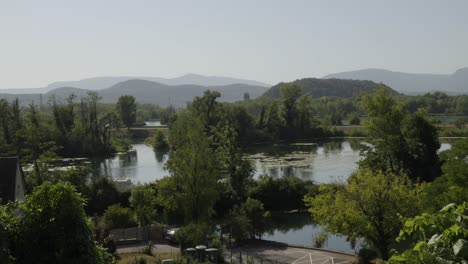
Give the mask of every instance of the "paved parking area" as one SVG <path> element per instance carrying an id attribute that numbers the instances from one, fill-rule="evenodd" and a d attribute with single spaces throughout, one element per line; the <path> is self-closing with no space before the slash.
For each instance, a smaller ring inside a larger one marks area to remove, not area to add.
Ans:
<path id="1" fill-rule="evenodd" d="M 255 243 L 232 249 L 232 262 L 239 263 L 242 256 L 242 263 L 247 263 L 247 259 L 254 263 L 279 263 L 302 264 L 351 264 L 356 262 L 356 258 L 354 255 L 317 249 L 304 248 L 278 245 L 265 243 Z M 229 250 L 225 254 L 227 263 L 231 261 L 231 251 Z"/>

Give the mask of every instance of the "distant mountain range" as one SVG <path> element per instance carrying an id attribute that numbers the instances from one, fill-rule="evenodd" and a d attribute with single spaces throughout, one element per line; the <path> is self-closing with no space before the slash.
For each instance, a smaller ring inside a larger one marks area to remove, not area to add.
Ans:
<path id="1" fill-rule="evenodd" d="M 420 74 L 396 72 L 380 69 L 368 69 L 353 71 L 330 74 L 323 77 L 325 79 L 334 78 L 360 80 L 370 80 L 376 82 L 381 82 L 391 87 L 400 93 L 409 94 L 423 94 L 429 92 L 439 91 L 451 94 L 468 94 L 468 68 L 462 68 L 451 74 Z"/>
<path id="2" fill-rule="evenodd" d="M 303 88 L 305 93 L 309 94 L 316 98 L 327 96 L 332 96 L 346 98 L 350 98 L 358 95 L 364 92 L 372 93 L 378 88 L 378 84 L 374 82 L 365 80 L 357 80 L 335 79 L 304 78 L 290 82 Z M 280 88 L 285 83 L 280 83 L 267 90 L 262 96 L 276 98 L 280 97 Z M 387 86 L 385 86 L 392 94 L 397 94 L 399 93 Z"/>
<path id="3" fill-rule="evenodd" d="M 242 100 L 244 93 L 249 93 L 252 99 L 262 95 L 269 97 L 279 97 L 280 83 L 271 87 L 267 84 L 252 80 L 236 79 L 236 78 L 188 74 L 183 76 L 174 78 L 144 77 L 140 78 L 128 77 L 98 77 L 66 82 L 55 82 L 43 88 L 29 89 L 0 89 L 0 97 L 9 100 L 19 98 L 24 105 L 33 101 L 46 103 L 52 95 L 62 99 L 73 93 L 79 97 L 86 96 L 87 92 L 91 90 L 99 92 L 103 102 L 116 102 L 119 96 L 128 94 L 134 96 L 139 103 L 152 103 L 164 106 L 170 105 L 179 106 L 184 106 L 196 96 L 201 96 L 206 89 L 217 90 L 222 94 L 220 100 L 229 102 Z M 315 97 L 330 96 L 351 97 L 363 92 L 372 92 L 380 81 L 393 89 L 393 93 L 414 94 L 422 94 L 434 91 L 440 91 L 452 94 L 468 94 L 468 68 L 463 68 L 450 75 L 438 74 L 415 74 L 376 69 L 370 69 L 330 74 L 320 79 L 316 78 L 306 78 L 293 81 Z"/>
<path id="4" fill-rule="evenodd" d="M 45 87 L 41 88 L 10 89 L 0 89 L 0 93 L 17 94 L 33 94 L 46 93 L 55 89 L 65 87 L 72 87 L 89 90 L 103 90 L 122 82 L 135 79 L 144 80 L 169 85 L 187 85 L 185 84 L 204 86 L 223 86 L 235 84 L 245 84 L 253 86 L 257 86 L 270 87 L 271 85 L 257 81 L 227 77 L 215 76 L 206 76 L 195 74 L 187 74 L 182 76 L 174 78 L 146 77 L 127 77 L 123 76 L 113 77 L 97 77 L 84 79 L 77 81 L 72 81 L 54 82 Z"/>
<path id="5" fill-rule="evenodd" d="M 46 103 L 53 94 L 58 100 L 63 99 L 73 93 L 79 98 L 86 96 L 87 92 L 91 90 L 97 91 L 101 97 L 103 102 L 116 102 L 121 95 L 133 95 L 138 103 L 152 103 L 164 106 L 172 105 L 177 106 L 185 106 L 187 102 L 192 101 L 195 96 L 201 96 L 205 90 L 209 89 L 219 91 L 221 95 L 220 101 L 226 101 L 231 102 L 243 99 L 244 93 L 248 93 L 253 98 L 257 97 L 264 93 L 268 88 L 264 86 L 235 83 L 225 85 L 205 86 L 191 84 L 173 85 L 169 85 L 147 80 L 134 79 L 119 82 L 105 89 L 86 89 L 68 86 L 53 89 L 43 94 L 41 99 L 41 94 L 14 94 L 0 93 L 0 98 L 4 98 L 11 101 L 17 98 L 24 104 L 34 101 L 37 105 L 41 102 Z M 102 84 L 108 83 L 108 79 L 100 79 Z M 220 81 L 228 82 L 228 78 L 217 79 Z M 87 83 L 87 80 L 80 83 Z M 63 86 L 69 83 L 62 83 Z"/>

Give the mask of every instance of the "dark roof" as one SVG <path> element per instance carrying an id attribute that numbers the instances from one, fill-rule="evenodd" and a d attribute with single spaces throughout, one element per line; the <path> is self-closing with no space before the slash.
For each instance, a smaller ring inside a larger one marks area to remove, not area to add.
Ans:
<path id="1" fill-rule="evenodd" d="M 0 157 L 0 199 L 2 204 L 8 201 L 14 201 L 15 199 L 16 177 L 18 158 L 16 157 Z"/>

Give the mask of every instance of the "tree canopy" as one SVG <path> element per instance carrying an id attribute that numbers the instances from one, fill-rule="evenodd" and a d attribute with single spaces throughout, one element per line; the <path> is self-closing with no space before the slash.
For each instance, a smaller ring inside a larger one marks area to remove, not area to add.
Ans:
<path id="1" fill-rule="evenodd" d="M 83 208 L 84 200 L 69 183 L 58 183 L 54 185 L 47 182 L 36 188 L 27 198 L 25 202 L 21 207 L 23 215 L 19 223 L 19 239 L 17 251 L 16 250 L 18 263 L 107 263 L 108 259 L 103 258 L 103 253 L 95 244 L 91 222 L 87 217 Z"/>
<path id="2" fill-rule="evenodd" d="M 332 233 L 341 234 L 351 238 L 364 238 L 374 247 L 379 250 L 382 259 L 388 259 L 392 245 L 403 225 L 403 220 L 401 216 L 410 217 L 415 216 L 419 211 L 418 191 L 412 187 L 411 182 L 403 176 L 380 172 L 374 172 L 366 169 L 355 172 L 348 180 L 347 184 L 341 183 L 323 185 L 319 186 L 319 194 L 315 197 L 306 197 L 305 201 L 312 215 L 317 222 L 324 226 L 326 230 Z"/>
<path id="3" fill-rule="evenodd" d="M 362 102 L 362 106 L 366 111 L 369 117 L 365 124 L 369 130 L 369 134 L 373 140 L 373 146 L 363 146 L 361 154 L 365 157 L 360 161 L 359 165 L 363 167 L 385 171 L 388 170 L 394 173 L 405 173 L 414 181 L 431 181 L 441 174 L 439 158 L 437 152 L 440 146 L 437 129 L 425 119 L 424 112 L 420 111 L 415 113 L 407 113 L 406 107 L 402 102 L 396 101 L 394 97 L 386 92 L 385 89 L 381 89 L 372 96 L 368 95 L 363 97 Z"/>
<path id="4" fill-rule="evenodd" d="M 123 124 L 128 128 L 134 123 L 136 122 L 137 110 L 137 106 L 135 101 L 135 97 L 134 97 L 130 95 L 122 95 L 124 96 L 120 96 L 117 102 L 116 107 L 118 113 Z"/>

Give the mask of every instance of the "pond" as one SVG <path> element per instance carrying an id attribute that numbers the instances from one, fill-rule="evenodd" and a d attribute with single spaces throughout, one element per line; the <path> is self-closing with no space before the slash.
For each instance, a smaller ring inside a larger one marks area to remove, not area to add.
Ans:
<path id="1" fill-rule="evenodd" d="M 277 144 L 265 146 L 257 146 L 246 150 L 245 157 L 253 161 L 256 171 L 254 177 L 257 178 L 262 175 L 269 175 L 275 177 L 285 177 L 294 176 L 303 179 L 309 179 L 319 183 L 325 183 L 344 180 L 355 170 L 357 166 L 356 162 L 360 160 L 358 147 L 360 143 L 367 143 L 363 141 L 353 140 L 345 140 L 343 141 L 332 141 L 316 143 Z M 143 143 L 132 144 L 132 151 L 125 153 L 119 154 L 112 158 L 106 159 L 96 164 L 95 169 L 95 174 L 101 176 L 106 176 L 119 179 L 126 178 L 130 179 L 134 183 L 143 183 L 152 182 L 168 175 L 168 172 L 164 169 L 164 165 L 168 158 L 168 153 L 156 152 L 149 146 Z M 450 143 L 442 143 L 441 150 L 450 149 Z"/>

